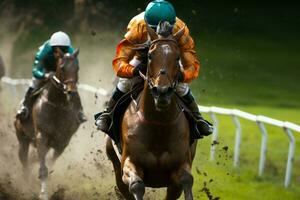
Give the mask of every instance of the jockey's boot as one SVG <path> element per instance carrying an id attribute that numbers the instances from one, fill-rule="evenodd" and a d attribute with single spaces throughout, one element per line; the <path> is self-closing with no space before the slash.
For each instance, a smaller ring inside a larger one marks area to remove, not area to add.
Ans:
<path id="1" fill-rule="evenodd" d="M 83 123 L 87 121 L 87 118 L 83 111 L 83 109 L 81 108 L 78 113 L 78 117 L 77 115 L 79 122 L 79 123 Z"/>
<path id="2" fill-rule="evenodd" d="M 119 99 L 125 94 L 116 87 L 111 97 L 107 103 L 107 107 L 106 108 L 96 120 L 95 124 L 96 124 L 98 130 L 100 130 L 106 133 L 108 132 L 112 121 L 111 116 L 112 113 L 111 113 Z"/>
<path id="3" fill-rule="evenodd" d="M 29 117 L 30 109 L 31 100 L 31 96 L 34 90 L 34 88 L 33 87 L 29 87 L 25 94 L 25 96 L 22 102 L 22 106 L 21 107 L 17 112 L 17 116 L 24 118 L 22 119 L 27 119 Z"/>
<path id="4" fill-rule="evenodd" d="M 197 123 L 197 128 L 201 135 L 203 136 L 207 136 L 211 134 L 212 134 L 213 130 L 213 126 L 211 123 L 204 119 L 200 113 L 197 103 L 196 103 L 194 98 L 190 90 L 184 97 L 183 95 L 183 99 L 195 118 Z M 198 137 L 197 139 L 199 139 Z"/>
<path id="5" fill-rule="evenodd" d="M 75 104 L 78 109 L 79 107 L 79 110 L 77 114 L 77 117 L 78 121 L 80 124 L 86 122 L 87 120 L 87 118 L 85 114 L 84 113 L 80 97 L 78 91 L 75 95 Z"/>

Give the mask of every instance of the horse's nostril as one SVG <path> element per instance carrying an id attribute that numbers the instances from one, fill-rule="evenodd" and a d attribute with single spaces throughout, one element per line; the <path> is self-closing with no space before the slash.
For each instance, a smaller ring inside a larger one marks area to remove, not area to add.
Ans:
<path id="1" fill-rule="evenodd" d="M 172 87 L 168 87 L 167 92 L 167 94 L 171 94 L 174 90 Z"/>
<path id="2" fill-rule="evenodd" d="M 153 87 L 152 90 L 152 94 L 155 96 L 159 95 L 158 94 L 158 87 Z"/>
<path id="3" fill-rule="evenodd" d="M 166 75 L 167 73 L 166 69 L 161 69 L 160 71 L 160 75 Z"/>

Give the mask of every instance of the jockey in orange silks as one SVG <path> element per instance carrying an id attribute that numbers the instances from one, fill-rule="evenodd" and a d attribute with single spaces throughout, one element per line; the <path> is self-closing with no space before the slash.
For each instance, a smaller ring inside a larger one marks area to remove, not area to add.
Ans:
<path id="1" fill-rule="evenodd" d="M 184 33 L 178 41 L 178 44 L 181 51 L 181 64 L 183 69 L 180 78 L 180 82 L 176 88 L 176 92 L 184 101 L 188 108 L 192 111 L 193 115 L 197 122 L 197 128 L 203 136 L 211 135 L 213 129 L 212 125 L 208 122 L 204 120 L 199 111 L 198 106 L 189 88 L 188 83 L 198 77 L 200 64 L 196 54 L 194 42 L 185 23 L 177 17 L 172 4 L 167 1 L 161 0 L 155 0 L 149 3 L 145 11 L 132 18 L 128 25 L 126 33 L 123 40 L 118 44 L 115 57 L 112 62 L 114 71 L 119 78 L 119 81 L 113 93 L 111 98 L 108 102 L 108 106 L 104 112 L 95 120 L 99 130 L 104 132 L 108 132 L 111 122 L 110 112 L 112 111 L 116 103 L 125 93 L 129 92 L 132 86 L 141 80 L 139 74 L 143 61 L 140 57 L 140 52 L 135 49 L 135 45 L 147 43 L 148 39 L 147 25 L 156 30 L 160 21 L 168 21 L 173 27 L 173 33 L 175 33 L 185 26 L 185 29 Z"/>

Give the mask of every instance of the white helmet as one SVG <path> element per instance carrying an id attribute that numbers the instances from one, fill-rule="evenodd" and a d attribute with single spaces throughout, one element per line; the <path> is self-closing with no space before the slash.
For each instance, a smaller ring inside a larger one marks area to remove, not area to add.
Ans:
<path id="1" fill-rule="evenodd" d="M 65 33 L 61 31 L 60 31 L 53 33 L 50 39 L 50 46 L 71 46 L 71 41 L 68 35 Z"/>

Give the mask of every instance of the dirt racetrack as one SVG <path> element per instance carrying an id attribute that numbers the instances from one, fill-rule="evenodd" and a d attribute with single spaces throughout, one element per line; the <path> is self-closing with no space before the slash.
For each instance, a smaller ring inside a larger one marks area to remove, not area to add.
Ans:
<path id="1" fill-rule="evenodd" d="M 49 168 L 49 180 L 48 189 L 50 200 L 99 200 L 120 199 L 115 190 L 115 184 L 112 166 L 106 157 L 104 145 L 104 133 L 95 130 L 93 116 L 96 108 L 100 110 L 104 102 L 101 98 L 80 90 L 85 111 L 88 117 L 89 121 L 82 125 L 73 137 L 70 144 L 65 151 L 52 168 Z M 14 91 L 7 85 L 2 84 L 0 92 L 0 200 L 33 200 L 38 199 L 39 190 L 38 169 L 37 156 L 34 148 L 31 146 L 30 157 L 30 162 L 32 163 L 30 180 L 26 182 L 23 178 L 22 168 L 17 156 L 18 150 L 18 144 L 13 125 L 13 121 L 15 113 L 18 107 L 18 103 L 24 93 L 24 87 L 19 87 Z M 146 199 L 156 199 L 155 196 L 160 195 L 161 191 L 155 192 L 151 189 L 147 189 Z M 50 151 L 48 155 L 52 155 Z"/>

